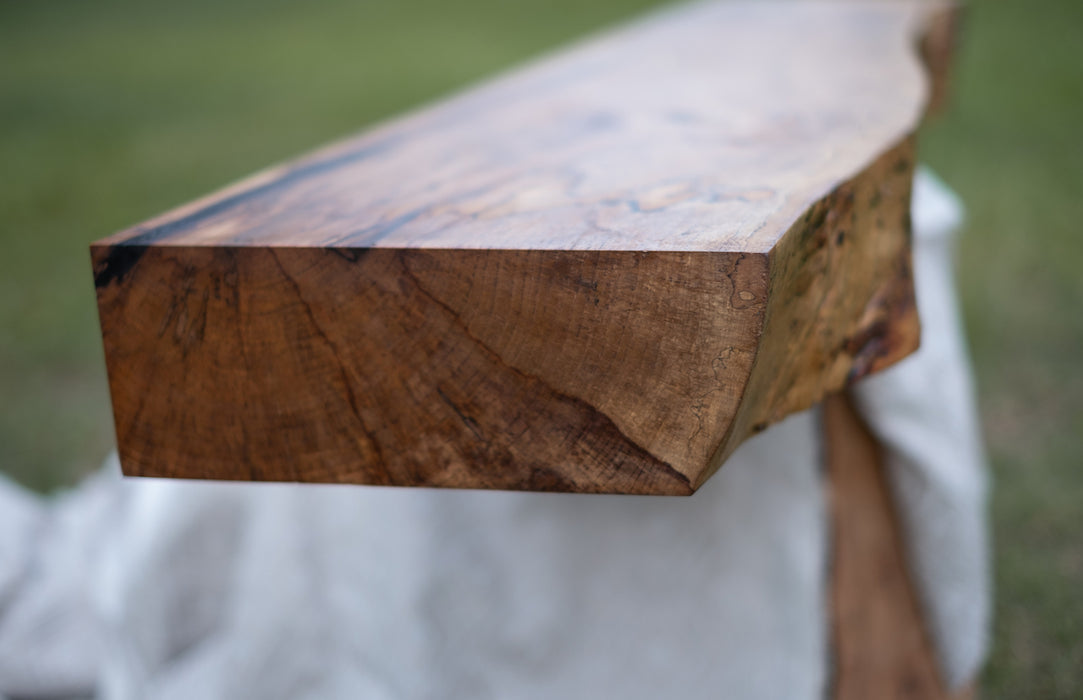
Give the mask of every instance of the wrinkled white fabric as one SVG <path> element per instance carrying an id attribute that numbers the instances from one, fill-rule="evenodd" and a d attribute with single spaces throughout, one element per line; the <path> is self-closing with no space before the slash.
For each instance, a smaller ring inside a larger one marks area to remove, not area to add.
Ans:
<path id="1" fill-rule="evenodd" d="M 86 481 L 79 489 L 45 503 L 0 476 L 0 698 L 7 694 L 23 697 L 83 695 L 93 688 L 105 658 L 101 653 L 104 628 L 92 602 L 93 587 L 90 578 L 98 569 L 101 554 L 114 535 L 116 499 L 120 496 L 119 479 L 113 474 L 99 474 Z"/>
<path id="2" fill-rule="evenodd" d="M 107 631 L 76 660 L 79 669 L 102 662 L 106 698 L 659 698 L 820 698 L 826 685 L 825 530 L 816 416 L 806 411 L 743 446 L 722 471 L 691 499 L 133 480 L 115 481 L 116 508 L 95 514 L 94 527 L 109 527 L 108 549 L 92 562 L 83 557 L 51 562 L 52 577 L 71 586 L 58 594 L 73 605 L 65 614 L 67 628 L 104 624 Z M 0 647 L 9 667 L 30 673 L 20 678 L 0 674 L 0 689 L 49 686 L 42 659 L 54 655 L 56 635 L 35 645 L 32 633 Z"/>
<path id="3" fill-rule="evenodd" d="M 100 476 L 47 504 L 0 479 L 0 696 L 99 692 L 104 698 L 656 698 L 819 699 L 827 691 L 829 658 L 826 620 L 827 530 L 817 415 L 809 411 L 792 417 L 741 447 L 699 493 L 687 499 L 320 486 L 120 480 L 114 457 Z M 942 315 L 926 325 L 924 350 L 878 384 L 866 381 L 858 392 L 866 417 L 886 443 L 907 539 L 942 663 L 950 678 L 968 680 L 984 652 L 987 598 L 982 467 L 958 327 Z M 952 308 L 947 245 L 930 246 L 946 236 L 918 234 L 916 262 L 921 307 Z M 947 220 L 925 214 L 931 181 L 922 174 L 917 188 L 915 223 L 921 229 Z M 952 336 L 945 346 L 931 336 Z"/>

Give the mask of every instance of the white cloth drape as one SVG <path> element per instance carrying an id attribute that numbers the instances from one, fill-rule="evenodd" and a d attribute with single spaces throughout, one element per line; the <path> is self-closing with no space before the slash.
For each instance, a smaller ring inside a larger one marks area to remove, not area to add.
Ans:
<path id="1" fill-rule="evenodd" d="M 827 529 L 818 418 L 814 411 L 793 416 L 743 446 L 696 495 L 688 499 L 289 485 L 120 480 L 115 458 L 79 489 L 44 502 L 0 478 L 0 695 L 53 697 L 96 692 L 106 698 L 677 698 L 820 699 L 827 690 L 829 659 L 825 605 L 828 567 Z M 890 474 L 923 604 L 944 674 L 956 686 L 973 678 L 985 652 L 989 603 L 985 514 L 985 474 L 951 280 L 950 239 L 962 212 L 949 191 L 923 172 L 915 186 L 915 271 L 924 328 L 922 351 L 857 388 L 858 407 L 888 449 Z"/>

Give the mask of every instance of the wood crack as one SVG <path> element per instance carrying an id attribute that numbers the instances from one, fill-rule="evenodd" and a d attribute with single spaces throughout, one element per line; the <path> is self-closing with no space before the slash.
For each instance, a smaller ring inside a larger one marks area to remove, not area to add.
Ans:
<path id="1" fill-rule="evenodd" d="M 297 299 L 302 306 L 311 325 L 330 351 L 336 363 L 347 401 L 360 429 L 366 438 L 371 452 L 376 458 L 376 464 L 381 470 L 382 483 L 393 483 L 386 460 L 378 440 L 368 426 L 361 414 L 357 399 L 337 347 L 320 325 L 317 320 L 299 285 L 286 269 L 273 248 L 266 249 L 285 280 L 290 284 Z M 369 456 L 362 452 L 361 457 Z"/>
<path id="2" fill-rule="evenodd" d="M 507 369 L 529 385 L 539 386 L 554 398 L 571 406 L 577 413 L 586 414 L 588 421 L 599 423 L 598 427 L 614 433 L 626 446 L 630 454 L 640 465 L 640 470 L 645 470 L 644 464 L 651 464 L 651 473 L 679 482 L 692 493 L 691 479 L 668 463 L 660 459 L 631 439 L 617 426 L 609 416 L 581 398 L 560 391 L 541 378 L 525 371 L 505 361 L 503 357 L 470 331 L 458 312 L 428 290 L 409 267 L 404 251 L 396 251 L 396 257 L 404 274 L 418 292 L 448 315 L 461 332 L 489 358 Z M 463 419 L 463 414 L 452 404 L 454 410 Z M 612 478 L 616 481 L 622 474 L 614 474 Z M 441 398 L 447 402 L 447 398 L 441 392 Z"/>

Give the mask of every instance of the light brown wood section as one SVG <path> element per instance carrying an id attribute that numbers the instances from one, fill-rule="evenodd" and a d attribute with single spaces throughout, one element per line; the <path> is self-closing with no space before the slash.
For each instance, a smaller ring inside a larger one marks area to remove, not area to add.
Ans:
<path id="1" fill-rule="evenodd" d="M 908 208 L 914 138 L 929 88 L 916 48 L 935 12 L 923 3 L 720 3 L 670 10 L 589 41 L 465 93 L 248 180 L 91 246 L 122 466 L 131 475 L 688 495 L 750 434 L 912 351 L 918 336 L 910 279 Z"/>
<path id="2" fill-rule="evenodd" d="M 832 508 L 832 566 L 831 601 L 833 644 L 833 697 L 837 700 L 965 700 L 974 696 L 971 692 L 949 693 L 940 679 L 932 647 L 925 632 L 917 597 L 908 575 L 901 534 L 886 482 L 881 448 L 856 413 L 848 396 L 839 394 L 826 399 L 823 411 Z"/>

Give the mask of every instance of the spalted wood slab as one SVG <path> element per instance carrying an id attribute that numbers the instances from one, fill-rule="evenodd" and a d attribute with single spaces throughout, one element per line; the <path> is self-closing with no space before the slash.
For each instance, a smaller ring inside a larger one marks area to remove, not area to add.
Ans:
<path id="1" fill-rule="evenodd" d="M 946 13 L 925 3 L 730 3 L 701 4 L 658 14 L 219 192 L 91 246 L 121 462 L 129 475 L 654 494 L 692 494 L 746 436 L 911 352 L 919 341 L 910 274 L 908 210 L 916 130 L 931 90 L 917 47 Z"/>

